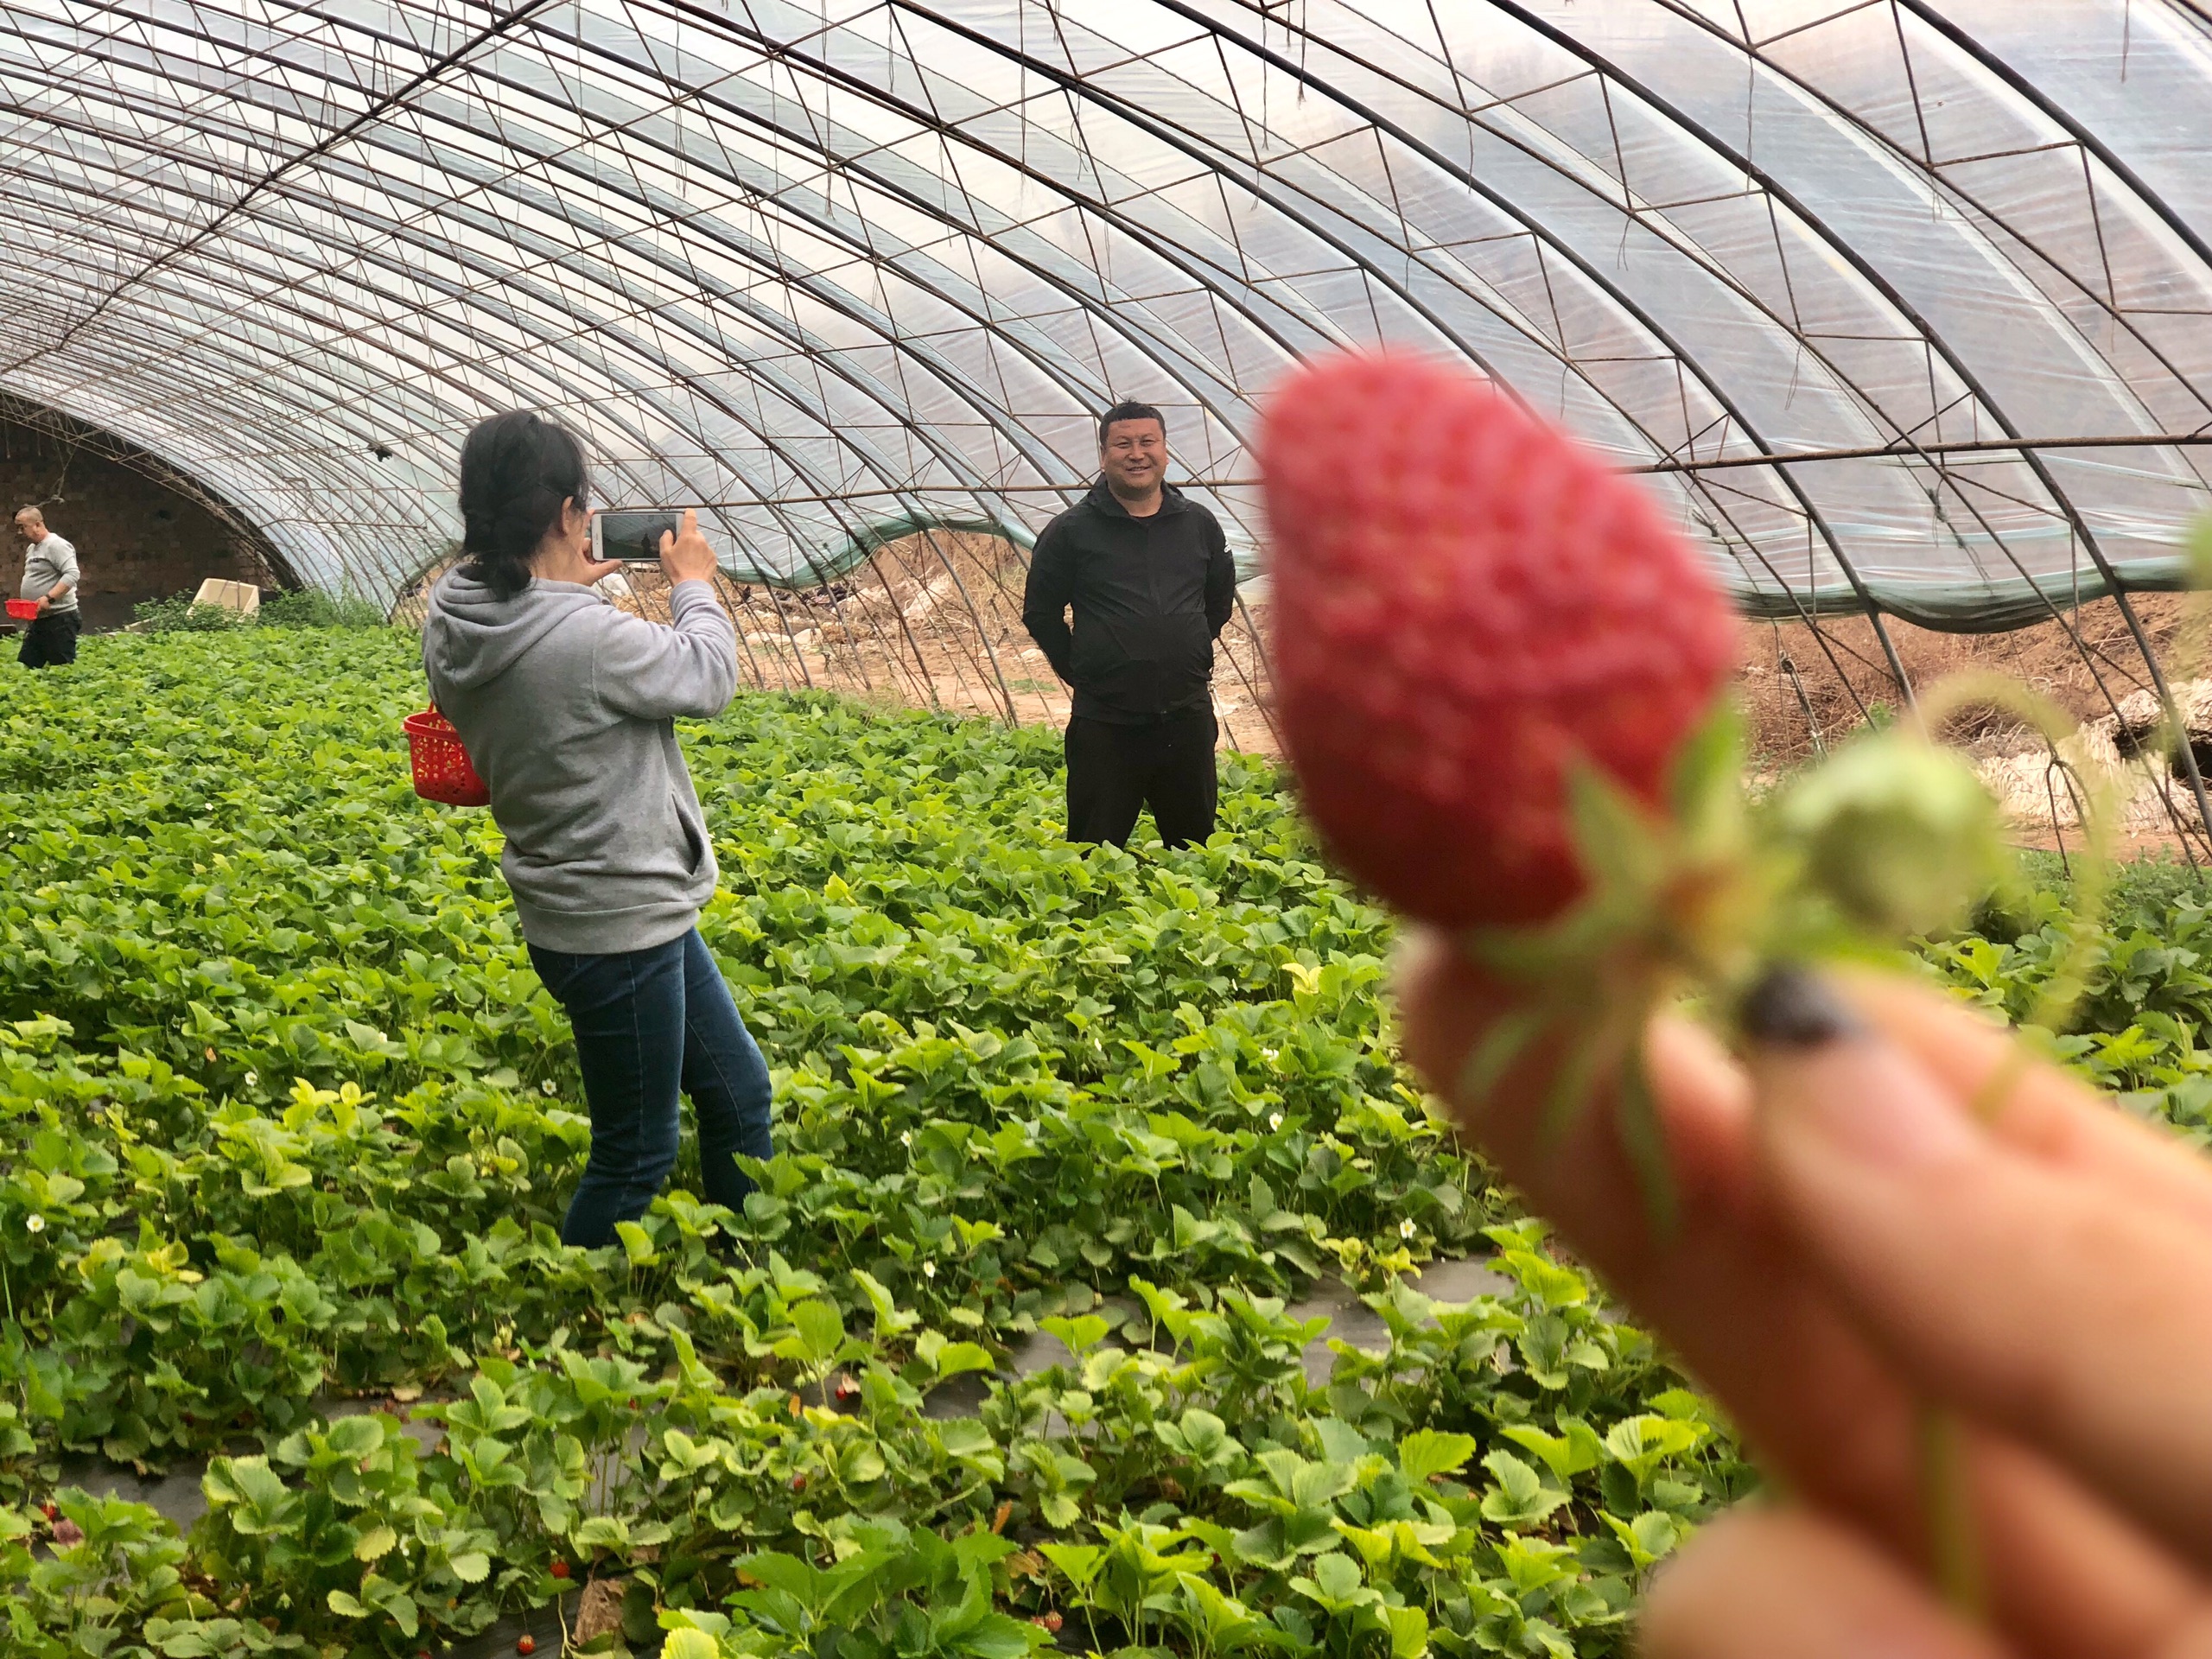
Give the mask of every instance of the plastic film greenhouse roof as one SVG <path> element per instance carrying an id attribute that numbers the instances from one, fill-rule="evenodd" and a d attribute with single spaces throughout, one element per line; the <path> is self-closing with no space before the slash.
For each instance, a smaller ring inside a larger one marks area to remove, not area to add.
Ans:
<path id="1" fill-rule="evenodd" d="M 1726 0 L 1049 0 L 428 3 L 0 0 L 0 175 L 9 200 L 0 385 L 127 438 L 219 493 L 308 580 L 390 592 L 445 544 L 458 439 L 484 413 L 522 404 L 558 410 L 587 435 L 609 501 L 715 503 L 734 563 L 805 579 L 888 524 L 949 519 L 1033 531 L 1092 473 L 1095 411 L 1122 396 L 1161 404 L 1181 466 L 1249 550 L 1262 532 L 1244 445 L 1266 387 L 1300 353 L 1385 341 L 1466 359 L 1657 486 L 1756 612 L 1880 607 L 1946 626 L 2010 626 L 2119 582 L 2158 586 L 2203 497 L 2206 451 L 2184 442 L 2212 424 L 2212 168 L 2198 137 L 2212 101 L 2212 22 L 2183 3 Z"/>

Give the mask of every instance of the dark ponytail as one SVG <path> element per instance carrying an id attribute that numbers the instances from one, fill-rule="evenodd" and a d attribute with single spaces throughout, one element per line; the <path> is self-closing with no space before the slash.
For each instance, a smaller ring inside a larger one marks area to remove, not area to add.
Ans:
<path id="1" fill-rule="evenodd" d="M 559 526 L 564 501 L 573 500 L 580 509 L 589 505 L 589 476 L 582 447 L 576 436 L 557 423 L 525 410 L 490 416 L 472 429 L 461 449 L 458 500 L 464 522 L 463 551 L 471 556 L 467 571 L 505 601 L 522 590 L 531 580 L 530 561 L 546 535 Z"/>

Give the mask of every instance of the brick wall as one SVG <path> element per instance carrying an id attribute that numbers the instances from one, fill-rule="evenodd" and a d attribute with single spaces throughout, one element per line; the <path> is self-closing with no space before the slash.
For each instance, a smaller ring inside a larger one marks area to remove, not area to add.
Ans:
<path id="1" fill-rule="evenodd" d="M 276 586 L 255 551 L 199 503 L 120 463 L 46 433 L 0 419 L 0 530 L 11 524 L 16 507 L 41 505 L 50 527 L 78 549 L 81 574 L 80 602 L 87 627 L 117 626 L 129 621 L 137 601 L 194 589 L 209 575 Z M 0 582 L 10 597 L 19 593 L 23 550 L 10 531 L 0 537 Z"/>

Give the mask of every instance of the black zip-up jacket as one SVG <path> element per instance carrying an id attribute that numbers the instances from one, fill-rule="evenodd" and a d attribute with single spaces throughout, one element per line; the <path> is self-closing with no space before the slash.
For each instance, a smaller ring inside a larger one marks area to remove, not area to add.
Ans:
<path id="1" fill-rule="evenodd" d="M 1210 705 L 1214 640 L 1233 613 L 1236 570 L 1214 516 L 1172 486 L 1164 487 L 1161 508 L 1149 518 L 1131 518 L 1102 478 L 1077 505 L 1056 517 L 1039 537 L 1033 553 L 1023 604 L 1023 622 L 1059 677 L 1073 687 L 1072 715 L 1116 724 L 1138 724 Z"/>

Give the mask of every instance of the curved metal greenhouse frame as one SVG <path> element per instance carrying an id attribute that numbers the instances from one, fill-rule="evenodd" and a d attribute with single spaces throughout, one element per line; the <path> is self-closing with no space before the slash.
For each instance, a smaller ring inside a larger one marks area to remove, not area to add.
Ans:
<path id="1" fill-rule="evenodd" d="M 397 596 L 440 558 L 456 525 L 449 484 L 459 436 L 483 413 L 522 403 L 556 410 L 588 435 L 611 501 L 712 503 L 762 683 L 810 683 L 839 640 L 898 696 L 1021 711 L 1039 706 L 1004 602 L 1022 543 L 1090 474 L 1094 411 L 1121 396 L 1162 404 L 1182 464 L 1248 555 L 1262 528 L 1243 448 L 1258 395 L 1300 353 L 1386 340 L 1465 358 L 1654 483 L 1756 616 L 1892 615 L 1957 631 L 2016 627 L 2113 593 L 2138 636 L 2145 687 L 2168 695 L 2126 595 L 2177 582 L 2177 545 L 2205 502 L 2212 395 L 2212 169 L 2186 134 L 2212 104 L 2212 21 L 2187 0 L 0 0 L 0 207 L 11 226 L 0 382 L 194 479 L 304 581 Z M 968 621 L 957 645 L 914 633 L 938 588 Z M 1231 661 L 1256 708 L 1265 670 L 1248 622 Z"/>

